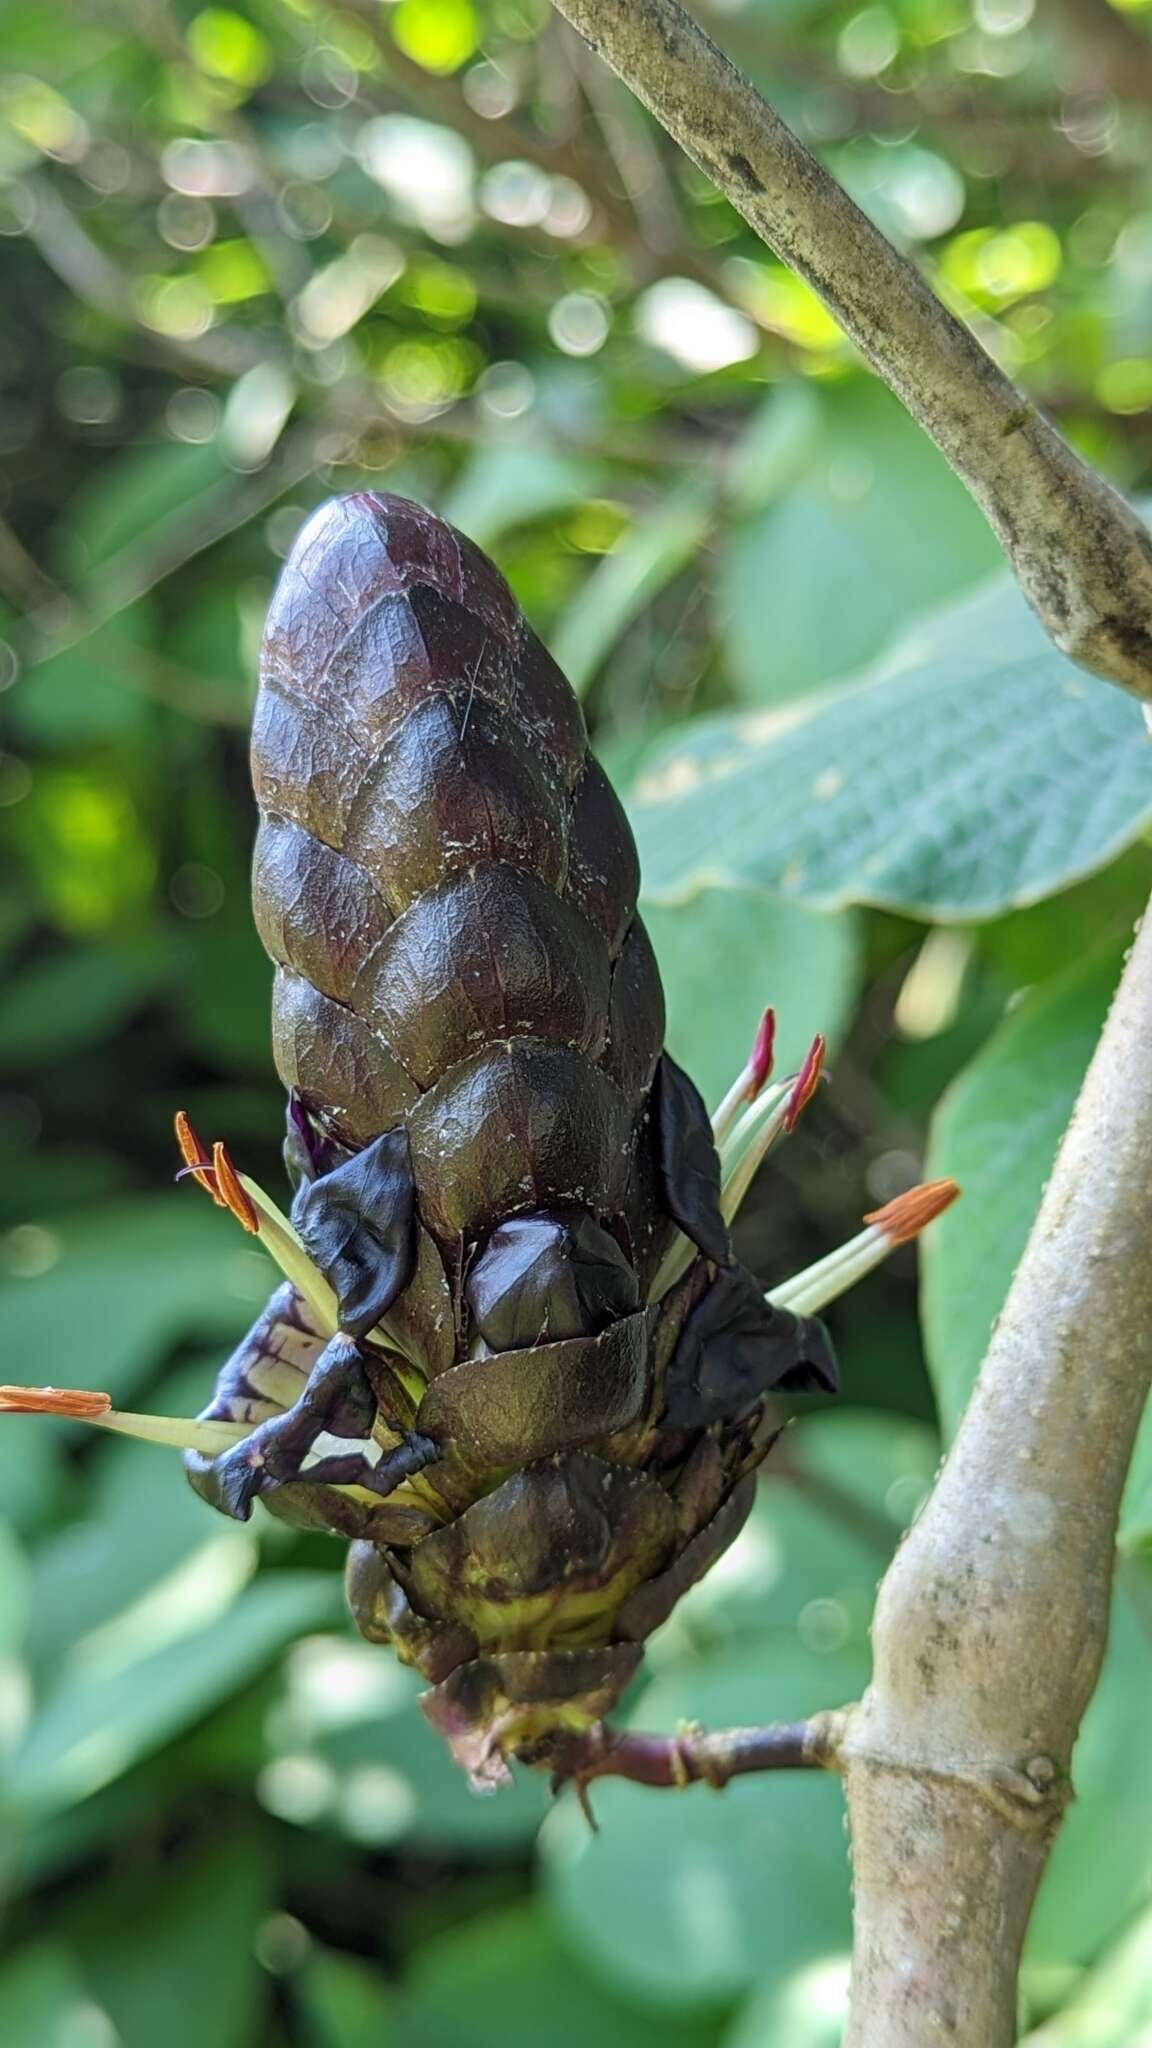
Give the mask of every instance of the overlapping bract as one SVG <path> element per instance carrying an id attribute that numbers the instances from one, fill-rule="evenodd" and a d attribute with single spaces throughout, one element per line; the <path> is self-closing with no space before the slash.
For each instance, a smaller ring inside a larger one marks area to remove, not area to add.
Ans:
<path id="1" fill-rule="evenodd" d="M 511 1754 L 546 1759 L 550 1742 L 605 1713 L 637 1667 L 642 1641 L 739 1529 L 753 1472 L 776 1431 L 766 1398 L 773 1385 L 831 1384 L 832 1367 L 820 1325 L 769 1305 L 731 1256 L 710 1124 L 696 1089 L 664 1053 L 660 976 L 636 906 L 637 865 L 627 820 L 588 747 L 578 704 L 491 563 L 443 522 L 406 501 L 364 493 L 322 508 L 296 542 L 268 616 L 252 764 L 261 817 L 253 880 L 257 926 L 276 965 L 273 1044 L 291 1102 L 287 1161 L 297 1183 L 292 1222 L 337 1300 L 336 1329 L 325 1329 L 292 1289 L 282 1289 L 222 1375 L 210 1415 L 254 1426 L 220 1458 L 190 1457 L 194 1484 L 226 1511 L 245 1515 L 258 1494 L 277 1512 L 354 1537 L 349 1592 L 357 1623 L 430 1677 L 427 1711 L 480 1782 L 500 1777 Z M 691 1253 L 660 1300 L 649 1295 L 679 1233 Z"/>

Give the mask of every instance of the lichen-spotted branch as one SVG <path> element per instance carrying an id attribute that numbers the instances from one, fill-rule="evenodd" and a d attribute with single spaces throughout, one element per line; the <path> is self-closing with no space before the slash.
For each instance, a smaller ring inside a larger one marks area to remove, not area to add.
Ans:
<path id="1" fill-rule="evenodd" d="M 945 455 L 983 510 L 1002 545 L 1025 594 L 1058 647 L 1076 661 L 1144 699 L 1152 699 L 1152 540 L 1136 514 L 1102 477 L 1080 459 L 1041 412 L 1014 386 L 967 328 L 939 301 L 913 266 L 863 213 L 675 0 L 554 0 L 559 10 L 614 69 L 772 249 L 810 283 L 856 345 Z"/>

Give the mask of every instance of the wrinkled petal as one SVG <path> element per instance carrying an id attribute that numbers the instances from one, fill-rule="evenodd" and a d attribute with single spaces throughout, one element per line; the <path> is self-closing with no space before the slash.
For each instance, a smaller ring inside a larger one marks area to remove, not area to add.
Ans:
<path id="1" fill-rule="evenodd" d="M 377 1324 L 409 1280 L 415 1260 L 415 1195 L 406 1129 L 399 1125 L 328 1173 L 297 1191 L 291 1218 L 309 1254 L 337 1295 L 341 1328 L 356 1336 L 364 1336 Z"/>
<path id="2" fill-rule="evenodd" d="M 667 1428 L 694 1429 L 720 1422 L 734 1422 L 749 1412 L 763 1395 L 773 1389 L 835 1391 L 837 1382 L 834 1358 L 824 1327 L 814 1318 L 799 1317 L 766 1301 L 753 1277 L 742 1267 L 730 1266 L 721 1271 L 688 1318 L 667 1371 L 662 1422 Z"/>

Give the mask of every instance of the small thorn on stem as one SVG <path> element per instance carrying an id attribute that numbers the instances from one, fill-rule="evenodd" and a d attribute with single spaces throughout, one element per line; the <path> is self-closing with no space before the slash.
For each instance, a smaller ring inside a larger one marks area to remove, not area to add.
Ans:
<path id="1" fill-rule="evenodd" d="M 84 1390 L 12 1385 L 0 1385 L 0 1412 L 40 1414 L 52 1414 L 76 1419 L 91 1420 L 108 1412 L 112 1407 L 111 1398 L 107 1393 Z"/>
<path id="2" fill-rule="evenodd" d="M 816 1034 L 798 1073 L 783 1113 L 782 1123 L 785 1134 L 791 1135 L 801 1115 L 816 1091 L 822 1075 L 826 1050 L 826 1040 L 822 1034 Z"/>
<path id="3" fill-rule="evenodd" d="M 223 1206 L 227 1207 L 249 1234 L 259 1235 L 259 1220 L 258 1213 L 240 1178 L 224 1144 L 218 1140 L 213 1146 L 212 1169 Z"/>
<path id="4" fill-rule="evenodd" d="M 863 1220 L 867 1224 L 879 1228 L 892 1245 L 898 1245 L 911 1240 L 956 1200 L 961 1191 L 957 1182 L 948 1177 L 934 1182 L 924 1183 L 912 1188 L 875 1211 L 866 1214 Z"/>

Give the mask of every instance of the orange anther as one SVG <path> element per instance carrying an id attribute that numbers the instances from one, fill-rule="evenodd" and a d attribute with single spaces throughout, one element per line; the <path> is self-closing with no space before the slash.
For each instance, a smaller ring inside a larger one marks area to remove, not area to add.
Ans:
<path id="1" fill-rule="evenodd" d="M 946 1178 L 934 1182 L 919 1184 L 863 1218 L 865 1223 L 878 1227 L 893 1245 L 908 1241 L 916 1236 L 957 1198 L 961 1191 L 956 1181 Z"/>
<path id="2" fill-rule="evenodd" d="M 755 1039 L 749 1063 L 749 1079 L 744 1098 L 750 1102 L 755 1099 L 771 1074 L 776 1026 L 776 1017 L 773 1007 L 767 1007 L 764 1012 Z"/>
<path id="3" fill-rule="evenodd" d="M 826 1039 L 819 1033 L 814 1039 L 798 1073 L 786 1106 L 782 1119 L 784 1131 L 789 1134 L 794 1130 L 800 1116 L 815 1092 L 821 1077 L 826 1050 Z"/>
<path id="4" fill-rule="evenodd" d="M 212 1168 L 222 1201 L 249 1234 L 259 1234 L 259 1221 L 257 1211 L 245 1189 L 224 1144 L 218 1141 L 213 1147 Z"/>
<path id="5" fill-rule="evenodd" d="M 212 1165 L 205 1148 L 195 1132 L 185 1111 L 181 1110 L 175 1114 L 174 1123 L 176 1139 L 182 1157 L 195 1182 L 208 1192 L 217 1206 L 228 1207 L 218 1187 Z"/>
<path id="6" fill-rule="evenodd" d="M 108 1412 L 112 1405 L 110 1396 L 106 1393 L 82 1390 L 10 1385 L 1 1385 L 0 1390 L 0 1411 L 53 1414 L 80 1419 L 92 1419 Z"/>

